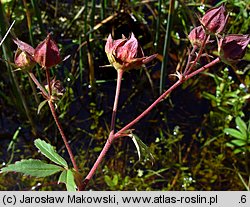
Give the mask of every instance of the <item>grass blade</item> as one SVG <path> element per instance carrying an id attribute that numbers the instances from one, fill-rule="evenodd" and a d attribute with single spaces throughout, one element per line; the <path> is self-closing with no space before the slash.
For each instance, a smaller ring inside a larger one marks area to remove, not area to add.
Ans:
<path id="1" fill-rule="evenodd" d="M 163 56 L 164 57 L 163 60 L 161 68 L 160 86 L 160 94 L 162 94 L 164 90 L 165 86 L 166 78 L 167 69 L 168 57 L 168 53 L 170 42 L 170 36 L 172 27 L 172 23 L 174 11 L 174 8 L 175 0 L 170 0 L 169 6 L 169 10 L 167 26 L 166 31 L 164 43 Z"/>

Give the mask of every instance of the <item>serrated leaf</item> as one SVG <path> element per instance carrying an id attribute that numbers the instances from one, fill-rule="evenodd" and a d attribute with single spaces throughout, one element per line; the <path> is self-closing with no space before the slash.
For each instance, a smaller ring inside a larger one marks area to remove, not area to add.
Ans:
<path id="1" fill-rule="evenodd" d="M 32 159 L 28 159 L 30 160 L 24 160 L 18 161 L 14 164 L 11 164 L 1 169 L 1 172 L 18 172 L 28 176 L 43 177 L 49 176 L 54 174 L 62 170 L 63 170 L 63 168 L 57 165 L 44 163 L 40 160 Z"/>
<path id="2" fill-rule="evenodd" d="M 245 137 L 247 137 L 247 126 L 245 122 L 239 117 L 236 117 L 235 122 L 238 128 L 241 132 L 243 134 L 244 134 Z"/>
<path id="3" fill-rule="evenodd" d="M 74 180 L 74 176 L 72 171 L 70 170 L 64 170 L 61 174 L 59 178 L 58 183 L 62 183 L 66 184 L 67 191 L 76 191 L 77 186 L 76 185 Z"/>
<path id="4" fill-rule="evenodd" d="M 136 147 L 139 159 L 139 161 L 141 161 L 143 156 L 145 159 L 149 159 L 153 164 L 154 158 L 148 147 L 147 147 L 137 135 L 131 133 L 129 136 L 131 137 Z"/>
<path id="5" fill-rule="evenodd" d="M 37 113 L 38 114 L 39 114 L 44 105 L 47 103 L 47 100 L 42 101 L 38 106 Z"/>
<path id="6" fill-rule="evenodd" d="M 36 139 L 34 142 L 35 146 L 41 151 L 41 153 L 53 162 L 64 167 L 64 168 L 68 168 L 67 162 L 66 162 L 64 158 L 63 158 L 56 152 L 54 147 L 48 143 L 40 139 Z"/>
<path id="7" fill-rule="evenodd" d="M 243 134 L 239 131 L 235 129 L 231 128 L 225 128 L 224 131 L 225 133 L 231 135 L 233 137 L 240 139 L 245 139 L 244 134 Z"/>

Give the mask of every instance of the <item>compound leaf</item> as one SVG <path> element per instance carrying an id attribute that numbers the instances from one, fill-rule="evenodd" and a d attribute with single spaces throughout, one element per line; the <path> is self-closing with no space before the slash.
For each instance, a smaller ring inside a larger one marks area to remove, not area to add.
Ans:
<path id="1" fill-rule="evenodd" d="M 62 170 L 63 170 L 63 168 L 57 165 L 44 163 L 40 160 L 32 159 L 28 159 L 30 160 L 25 160 L 17 161 L 16 163 L 8 165 L 8 166 L 1 169 L 1 172 L 17 172 L 22 173 L 25 175 L 29 176 L 42 177 L 46 177 L 54 174 Z"/>

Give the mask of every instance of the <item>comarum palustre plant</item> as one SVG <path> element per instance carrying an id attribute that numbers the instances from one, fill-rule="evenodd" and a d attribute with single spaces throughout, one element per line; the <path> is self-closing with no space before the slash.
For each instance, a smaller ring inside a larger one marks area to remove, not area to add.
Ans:
<path id="1" fill-rule="evenodd" d="M 2 172 L 20 172 L 29 175 L 39 177 L 45 177 L 60 172 L 59 182 L 65 183 L 68 190 L 84 190 L 90 180 L 106 154 L 114 140 L 123 139 L 126 137 L 132 138 L 136 146 L 140 159 L 141 153 L 148 153 L 149 157 L 151 155 L 146 146 L 133 132 L 132 127 L 152 110 L 159 102 L 163 100 L 175 89 L 189 79 L 207 69 L 212 67 L 218 63 L 223 62 L 233 67 L 243 58 L 250 40 L 249 35 L 231 34 L 227 35 L 224 33 L 226 25 L 228 21 L 228 15 L 224 4 L 209 10 L 200 19 L 200 25 L 194 28 L 188 36 L 192 46 L 188 55 L 185 67 L 172 75 L 178 78 L 176 82 L 167 90 L 156 99 L 152 104 L 133 120 L 118 131 L 117 132 L 115 127 L 118 102 L 123 74 L 130 70 L 139 68 L 156 58 L 157 54 L 145 56 L 133 32 L 129 37 L 122 36 L 122 38 L 115 40 L 109 35 L 105 46 L 105 50 L 110 64 L 117 70 L 117 83 L 110 128 L 110 132 L 107 140 L 99 156 L 87 176 L 83 179 L 84 175 L 79 171 L 71 149 L 64 132 L 59 122 L 55 109 L 55 103 L 63 93 L 63 88 L 59 80 L 50 77 L 50 68 L 62 62 L 56 43 L 52 40 L 50 35 L 34 49 L 29 45 L 17 39 L 14 40 L 18 47 L 15 57 L 15 62 L 16 66 L 27 72 L 39 89 L 46 101 L 41 104 L 48 103 L 53 116 L 69 154 L 73 166 L 72 170 L 68 164 L 56 151 L 51 145 L 40 139 L 35 140 L 35 145 L 41 152 L 44 155 L 51 160 L 54 164 L 48 164 L 41 161 L 32 159 L 20 161 L 2 168 Z M 40 83 L 32 72 L 32 68 L 37 62 L 46 74 L 46 85 Z M 212 42 L 217 42 L 218 58 L 204 52 L 206 47 Z M 200 66 L 200 58 L 204 56 L 210 61 L 207 64 Z"/>

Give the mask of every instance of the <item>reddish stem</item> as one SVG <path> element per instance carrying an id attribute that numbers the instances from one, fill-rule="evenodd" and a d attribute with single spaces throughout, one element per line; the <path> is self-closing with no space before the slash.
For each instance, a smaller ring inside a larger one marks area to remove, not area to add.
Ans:
<path id="1" fill-rule="evenodd" d="M 184 74 L 183 72 L 184 75 L 187 74 L 188 69 L 190 65 L 190 63 L 194 54 L 198 47 L 195 45 L 194 45 L 191 52 L 188 57 L 188 60 L 186 66 L 184 70 Z"/>
<path id="2" fill-rule="evenodd" d="M 50 78 L 50 73 L 49 68 L 45 67 L 47 81 L 48 87 L 48 94 L 49 96 L 48 103 L 52 114 L 58 128 L 64 143 L 69 155 L 74 168 L 77 173 L 79 171 L 75 160 L 69 144 L 68 143 L 66 136 L 60 123 L 54 107 L 54 105 L 52 101 L 52 92 Z"/>
<path id="3" fill-rule="evenodd" d="M 52 95 L 51 83 L 50 80 L 50 73 L 49 68 L 46 67 L 45 69 L 46 73 L 46 77 L 48 86 L 48 92 L 50 99 Z"/>
<path id="4" fill-rule="evenodd" d="M 47 92 L 44 88 L 40 83 L 32 72 L 30 72 L 28 73 L 30 77 L 37 87 L 39 88 L 46 99 L 49 99 L 49 96 Z"/>
<path id="5" fill-rule="evenodd" d="M 196 70 L 190 74 L 189 74 L 184 77 L 185 79 L 186 80 L 191 78 L 201 72 L 202 72 L 207 69 L 211 67 L 220 62 L 220 58 L 218 57 L 212 61 L 204 66 L 203 66 L 200 68 Z"/>
<path id="6" fill-rule="evenodd" d="M 69 145 L 66 137 L 62 127 L 58 119 L 57 115 L 55 111 L 54 105 L 52 101 L 50 96 L 49 95 L 40 83 L 36 78 L 34 74 L 31 72 L 29 72 L 29 75 L 38 88 L 40 89 L 42 93 L 48 101 L 49 106 L 54 119 L 61 135 L 67 150 L 74 168 L 78 173 L 78 168 L 75 161 L 73 154 Z M 49 75 L 49 73 L 46 73 L 46 75 Z M 49 80 L 48 76 L 47 79 L 48 80 Z"/>
<path id="7" fill-rule="evenodd" d="M 188 75 L 187 75 L 180 79 L 176 82 L 165 92 L 157 99 L 143 112 L 136 118 L 120 130 L 114 135 L 115 137 L 116 138 L 117 138 L 124 135 L 123 134 L 135 124 L 152 110 L 158 103 L 168 95 L 176 88 L 184 82 L 194 76 L 212 66 L 221 61 L 219 60 L 221 59 L 217 58 L 216 59 L 204 66 L 200 68 Z"/>
<path id="8" fill-rule="evenodd" d="M 89 181 L 93 176 L 97 168 L 100 164 L 102 160 L 105 156 L 111 145 L 115 137 L 114 136 L 115 124 L 117 109 L 119 97 L 121 85 L 122 76 L 124 71 L 122 70 L 117 70 L 117 80 L 116 91 L 113 108 L 111 123 L 110 133 L 108 138 L 101 152 L 93 166 L 88 174 L 85 179 L 83 185 L 83 189 L 85 188 Z"/>
<path id="9" fill-rule="evenodd" d="M 69 155 L 72 163 L 75 170 L 76 171 L 78 172 L 78 168 L 75 160 L 73 154 L 69 145 L 66 137 L 62 127 L 59 121 L 56 113 L 55 110 L 53 102 L 50 100 L 48 100 L 48 103 L 52 114 L 58 128 L 63 140 Z"/>
<path id="10" fill-rule="evenodd" d="M 117 79 L 116 92 L 114 102 L 112 116 L 111 123 L 111 127 L 110 131 L 112 132 L 113 131 L 114 133 L 115 126 L 115 122 L 117 110 L 118 103 L 120 91 L 121 86 L 121 82 L 123 74 L 124 71 L 122 70 L 117 70 Z"/>
<path id="11" fill-rule="evenodd" d="M 115 139 L 119 137 L 124 136 L 125 132 L 138 122 L 141 119 L 149 113 L 153 108 L 176 88 L 184 82 L 194 76 L 212 66 L 221 61 L 220 60 L 219 58 L 216 58 L 216 59 L 204 66 L 190 74 L 186 76 L 181 76 L 181 78 L 165 92 L 154 102 L 143 112 L 136 118 L 120 130 L 115 134 L 114 133 L 114 123 L 118 100 L 120 88 L 120 84 L 122 75 L 122 71 L 120 75 L 118 70 L 118 74 L 117 83 L 116 94 L 114 104 L 112 119 L 111 128 L 111 133 L 110 131 L 109 137 L 104 146 L 100 154 L 89 173 L 86 177 L 83 184 L 83 188 L 84 190 L 89 181 L 93 176 L 97 168 L 100 164 L 102 160 L 105 156 L 112 143 Z"/>
<path id="12" fill-rule="evenodd" d="M 179 79 L 178 81 L 174 83 L 171 87 L 158 98 L 144 111 L 136 118 L 120 130 L 115 134 L 115 138 L 117 138 L 121 136 L 125 133 L 125 131 L 129 129 L 141 119 L 145 116 L 163 99 L 168 95 L 184 81 L 183 79 Z"/>
<path id="13" fill-rule="evenodd" d="M 185 72 L 184 75 L 188 75 L 192 70 L 194 66 L 195 66 L 197 62 L 200 58 L 205 47 L 207 41 L 210 36 L 206 34 L 203 43 L 202 41 L 202 45 L 197 56 L 190 67 L 186 70 L 185 68 Z"/>

